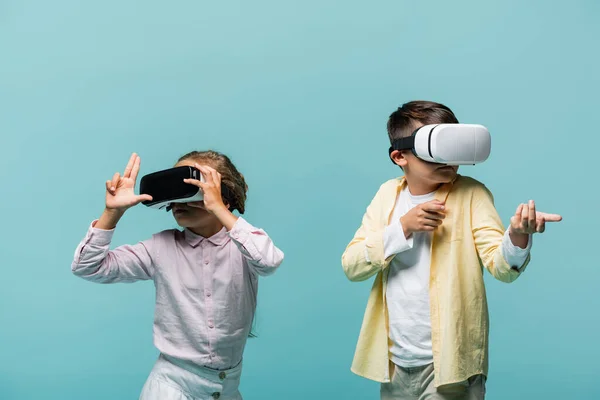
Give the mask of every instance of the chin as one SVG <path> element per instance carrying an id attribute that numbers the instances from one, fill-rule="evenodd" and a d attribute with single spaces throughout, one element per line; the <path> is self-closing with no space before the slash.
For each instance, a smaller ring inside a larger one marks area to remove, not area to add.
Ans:
<path id="1" fill-rule="evenodd" d="M 436 171 L 436 173 L 439 183 L 448 183 L 455 179 L 457 175 L 457 170 L 451 169 L 453 170 L 447 169 L 449 170 L 440 170 Z"/>
<path id="2" fill-rule="evenodd" d="M 204 210 L 199 209 L 191 214 L 177 215 L 174 214 L 174 218 L 178 225 L 184 228 L 195 228 L 212 223 L 211 214 Z"/>
<path id="3" fill-rule="evenodd" d="M 188 228 L 192 225 L 193 225 L 189 219 L 184 217 L 175 217 L 175 220 L 178 225 L 183 228 Z"/>
<path id="4" fill-rule="evenodd" d="M 178 225 L 182 226 L 183 227 L 188 227 L 192 225 L 195 225 L 195 222 L 197 222 L 197 218 L 195 218 L 191 215 L 185 215 L 187 214 L 181 215 L 173 214 L 173 216 Z"/>

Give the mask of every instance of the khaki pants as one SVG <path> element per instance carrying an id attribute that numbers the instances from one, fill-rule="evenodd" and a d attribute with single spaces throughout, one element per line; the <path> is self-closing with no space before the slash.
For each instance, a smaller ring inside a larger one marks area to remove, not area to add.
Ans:
<path id="1" fill-rule="evenodd" d="M 442 386 L 436 389 L 434 385 L 434 372 L 433 363 L 422 367 L 404 368 L 396 365 L 394 369 L 394 374 L 390 383 L 385 383 L 381 385 L 381 400 L 483 400 L 485 396 L 485 378 L 481 375 L 475 376 L 466 381 L 450 385 Z"/>

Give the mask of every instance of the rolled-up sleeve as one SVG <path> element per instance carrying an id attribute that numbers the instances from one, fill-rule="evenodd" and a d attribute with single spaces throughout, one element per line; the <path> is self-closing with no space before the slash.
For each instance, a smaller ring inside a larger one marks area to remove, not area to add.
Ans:
<path id="1" fill-rule="evenodd" d="M 275 272 L 282 262 L 284 258 L 284 254 L 280 249 L 276 247 L 267 233 L 263 230 L 253 226 L 240 216 L 229 233 L 229 234 L 235 244 L 246 259 L 253 270 L 259 275 L 269 275 Z"/>

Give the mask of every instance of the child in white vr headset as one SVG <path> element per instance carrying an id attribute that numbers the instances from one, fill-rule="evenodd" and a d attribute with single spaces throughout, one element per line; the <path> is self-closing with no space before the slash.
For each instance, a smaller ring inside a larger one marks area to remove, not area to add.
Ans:
<path id="1" fill-rule="evenodd" d="M 187 153 L 177 163 L 175 168 L 155 174 L 147 179 L 148 187 L 159 198 L 160 207 L 168 207 L 183 230 L 166 230 L 134 245 L 125 245 L 109 251 L 114 229 L 127 209 L 142 202 L 150 206 L 158 202 L 149 194 L 135 194 L 135 185 L 140 166 L 140 157 L 133 154 L 122 176 L 118 173 L 106 183 L 106 205 L 103 215 L 91 224 L 86 235 L 77 248 L 72 266 L 73 273 L 87 280 L 100 283 L 134 282 L 140 280 L 152 280 L 156 288 L 156 302 L 154 324 L 154 342 L 161 354 L 142 390 L 141 400 L 208 399 L 241 400 L 239 389 L 243 353 L 247 338 L 250 334 L 257 301 L 258 276 L 273 274 L 284 258 L 282 251 L 276 247 L 264 230 L 254 227 L 244 219 L 233 214 L 234 209 L 244 214 L 247 188 L 244 178 L 227 156 L 213 151 Z M 173 202 L 166 200 L 171 195 Z"/>
<path id="2" fill-rule="evenodd" d="M 390 141 L 389 158 L 404 171 L 404 176 L 384 183 L 368 207 L 361 224 L 342 256 L 343 269 L 350 281 L 363 281 L 376 275 L 369 299 L 352 366 L 352 372 L 381 383 L 381 399 L 483 399 L 488 371 L 488 313 L 483 276 L 483 266 L 498 280 L 511 283 L 523 273 L 530 260 L 532 234 L 544 232 L 546 222 L 560 221 L 562 216 L 538 212 L 533 201 L 519 205 L 506 231 L 495 208 L 492 195 L 482 183 L 457 173 L 460 164 L 476 164 L 488 158 L 491 142 L 489 132 L 482 125 L 461 125 L 448 107 L 434 102 L 414 101 L 405 104 L 390 115 L 387 126 Z"/>

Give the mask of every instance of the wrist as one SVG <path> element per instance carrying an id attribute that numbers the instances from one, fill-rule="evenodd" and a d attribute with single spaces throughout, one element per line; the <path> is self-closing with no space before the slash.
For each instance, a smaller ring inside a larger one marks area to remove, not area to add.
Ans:
<path id="1" fill-rule="evenodd" d="M 105 207 L 103 213 L 112 216 L 121 216 L 125 213 L 126 209 L 113 208 Z"/>
<path id="2" fill-rule="evenodd" d="M 219 217 L 220 215 L 224 215 L 225 213 L 229 212 L 228 208 L 222 203 L 217 205 L 216 205 L 207 210 L 212 213 L 216 216 Z"/>
<path id="3" fill-rule="evenodd" d="M 95 228 L 106 230 L 111 230 L 115 228 L 118 222 L 124 214 L 125 210 L 106 208 L 105 209 L 95 226 Z"/>
<path id="4" fill-rule="evenodd" d="M 509 231 L 509 236 L 511 241 L 513 245 L 519 247 L 523 249 L 527 247 L 529 239 L 529 234 L 524 233 L 520 232 L 515 232 L 510 226 Z"/>
<path id="5" fill-rule="evenodd" d="M 233 227 L 238 219 L 224 204 L 213 211 L 214 214 L 221 223 L 229 232 Z"/>

